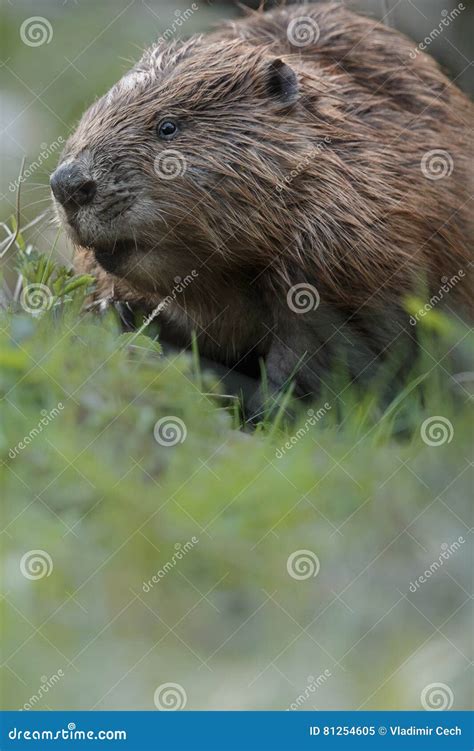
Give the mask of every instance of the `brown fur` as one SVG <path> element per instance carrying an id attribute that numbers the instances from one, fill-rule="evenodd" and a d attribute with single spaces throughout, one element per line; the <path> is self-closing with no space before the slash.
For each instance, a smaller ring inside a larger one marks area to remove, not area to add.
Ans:
<path id="1" fill-rule="evenodd" d="M 148 50 L 131 74 L 89 109 L 66 147 L 65 158 L 85 160 L 105 202 L 84 212 L 72 229 L 78 270 L 93 270 L 99 278 L 98 296 L 140 302 L 152 309 L 172 291 L 177 276 L 184 278 L 195 268 L 198 276 L 162 313 L 187 336 L 193 328 L 200 334 L 200 349 L 231 364 L 251 350 L 272 360 L 285 358 L 271 350 L 278 339 L 289 355 L 285 373 L 308 351 L 314 362 L 298 391 L 313 390 L 332 327 L 353 329 L 363 356 L 353 369 L 355 373 L 396 339 L 403 322 L 401 299 L 426 281 L 431 291 L 469 264 L 472 206 L 469 178 L 471 104 L 427 55 L 416 52 L 414 43 L 393 30 L 329 2 L 255 13 L 240 21 L 226 24 L 213 34 Z M 291 313 L 286 303 L 287 289 L 297 283 L 310 283 L 318 289 L 322 304 L 310 317 Z M 179 150 L 186 162 L 186 172 L 172 181 L 158 179 L 153 161 L 165 149 Z M 319 26 L 319 39 L 307 47 L 290 44 L 287 34 L 289 21 L 301 16 L 309 17 Z M 425 153 L 440 149 L 449 153 L 454 168 L 450 176 L 429 181 L 420 168 Z M 184 127 L 170 144 L 159 141 L 154 131 L 157 120 L 166 115 L 175 115 Z M 470 292 L 467 275 L 447 296 L 447 306 L 467 310 Z M 288 89 L 279 89 L 272 79 L 275 69 L 288 78 Z M 109 218 L 106 206 L 117 197 L 124 210 Z M 104 272 L 95 257 L 113 273 Z"/>

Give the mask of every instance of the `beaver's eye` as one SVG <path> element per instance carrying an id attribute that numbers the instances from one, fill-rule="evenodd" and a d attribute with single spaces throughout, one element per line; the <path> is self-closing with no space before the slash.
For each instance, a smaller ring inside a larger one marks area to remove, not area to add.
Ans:
<path id="1" fill-rule="evenodd" d="M 170 119 L 166 119 L 159 123 L 157 130 L 158 137 L 164 140 L 170 140 L 175 137 L 178 131 L 178 127 L 176 122 Z"/>

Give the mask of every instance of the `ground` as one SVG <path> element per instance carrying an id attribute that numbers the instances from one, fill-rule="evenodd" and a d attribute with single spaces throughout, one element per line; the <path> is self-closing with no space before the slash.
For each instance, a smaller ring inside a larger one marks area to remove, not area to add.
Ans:
<path id="1" fill-rule="evenodd" d="M 153 709 L 160 685 L 177 683 L 189 709 L 233 709 L 336 708 L 417 709 L 425 687 L 441 682 L 452 692 L 455 709 L 469 704 L 470 617 L 469 576 L 470 515 L 468 383 L 456 386 L 447 380 L 448 350 L 467 335 L 458 324 L 433 312 L 424 319 L 424 353 L 404 392 L 383 412 L 372 393 L 363 396 L 338 377 L 329 384 L 322 412 L 302 410 L 295 425 L 267 421 L 251 433 L 240 430 L 238 415 L 214 375 L 200 371 L 192 354 L 164 359 L 157 342 L 144 335 L 122 334 L 113 309 L 102 316 L 80 313 L 89 281 L 72 277 L 31 250 L 20 237 L 15 246 L 25 291 L 1 313 L 2 467 L 2 592 L 1 608 L 4 703 L 7 708 Z"/>

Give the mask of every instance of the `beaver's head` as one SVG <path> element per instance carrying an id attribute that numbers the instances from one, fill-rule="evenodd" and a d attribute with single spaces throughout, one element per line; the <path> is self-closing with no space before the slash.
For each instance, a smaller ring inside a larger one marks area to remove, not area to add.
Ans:
<path id="1" fill-rule="evenodd" d="M 59 214 L 74 242 L 94 252 L 100 266 L 144 289 L 157 289 L 157 279 L 189 270 L 190 258 L 204 262 L 216 254 L 230 262 L 250 258 L 264 237 L 267 243 L 278 229 L 268 215 L 278 181 L 294 164 L 294 151 L 306 143 L 299 110 L 298 78 L 292 67 L 263 50 L 252 49 L 242 41 L 192 39 L 185 43 L 157 46 L 147 51 L 139 63 L 85 113 L 75 133 L 68 141 L 61 162 L 50 179 Z"/>

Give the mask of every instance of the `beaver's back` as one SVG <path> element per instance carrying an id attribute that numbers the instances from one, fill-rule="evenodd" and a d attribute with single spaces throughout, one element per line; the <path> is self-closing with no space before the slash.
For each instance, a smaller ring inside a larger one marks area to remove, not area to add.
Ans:
<path id="1" fill-rule="evenodd" d="M 446 99 L 452 96 L 456 99 L 456 106 L 469 112 L 468 100 L 446 78 L 433 58 L 421 51 L 411 39 L 382 23 L 350 11 L 338 3 L 322 2 L 305 5 L 294 5 L 267 12 L 252 12 L 244 19 L 224 23 L 208 39 L 240 39 L 259 48 L 264 47 L 276 55 L 285 56 L 285 60 L 310 74 L 312 65 L 351 80 L 352 84 L 378 98 L 387 98 L 405 109 L 420 112 L 429 102 L 430 97 Z M 427 87 L 423 98 L 421 87 Z"/>
<path id="2" fill-rule="evenodd" d="M 190 74 L 198 80 L 208 44 L 240 40 L 244 48 L 255 47 L 256 53 L 281 58 L 297 73 L 299 87 L 297 104 L 269 117 L 263 125 L 249 106 L 247 123 L 259 157 L 252 166 L 257 176 L 260 165 L 270 165 L 274 144 L 287 158 L 275 171 L 275 181 L 295 169 L 297 175 L 277 190 L 265 190 L 265 231 L 256 225 L 254 243 L 248 243 L 254 212 L 240 211 L 242 191 L 250 186 L 222 181 L 230 189 L 219 204 L 216 225 L 231 225 L 230 238 L 234 242 L 246 227 L 244 251 L 248 264 L 255 263 L 255 276 L 273 289 L 278 278 L 291 283 L 303 279 L 316 284 L 329 302 L 345 313 L 365 305 L 369 309 L 385 308 L 413 289 L 413 279 L 423 279 L 436 291 L 442 277 L 450 277 L 469 266 L 472 226 L 469 128 L 472 108 L 466 97 L 446 78 L 432 59 L 418 51 L 410 40 L 379 23 L 357 15 L 331 2 L 254 13 L 241 21 L 226 23 L 216 32 L 197 41 L 190 56 Z M 462 283 L 454 289 L 449 299 L 469 300 L 469 284 Z M 218 155 L 224 163 L 233 158 L 231 137 L 218 145 L 226 152 Z M 116 291 L 133 298 L 137 291 L 127 291 L 127 282 L 116 280 Z M 222 54 L 233 55 L 235 47 L 224 44 Z M 314 145 L 323 147 L 311 153 Z M 267 138 L 270 121 L 271 139 Z"/>
<path id="3" fill-rule="evenodd" d="M 313 160 L 292 183 L 291 190 L 300 193 L 293 212 L 311 214 L 316 226 L 311 258 L 307 258 L 308 272 L 314 271 L 314 255 L 326 267 L 329 293 L 351 305 L 363 305 L 366 300 L 401 295 L 413 282 L 413 277 L 425 278 L 435 289 L 442 276 L 449 276 L 470 265 L 472 229 L 472 178 L 470 162 L 472 153 L 472 104 L 446 77 L 432 58 L 420 52 L 412 41 L 380 23 L 354 13 L 333 2 L 281 8 L 269 13 L 256 12 L 241 21 L 226 23 L 215 37 L 225 39 L 238 39 L 279 56 L 298 73 L 301 90 L 299 124 L 305 120 L 309 142 L 327 134 L 331 145 L 318 159 Z M 461 284 L 451 297 L 469 302 L 469 284 Z M 320 232 L 325 251 L 314 252 Z"/>

